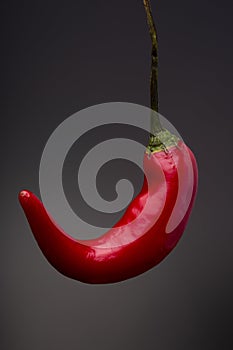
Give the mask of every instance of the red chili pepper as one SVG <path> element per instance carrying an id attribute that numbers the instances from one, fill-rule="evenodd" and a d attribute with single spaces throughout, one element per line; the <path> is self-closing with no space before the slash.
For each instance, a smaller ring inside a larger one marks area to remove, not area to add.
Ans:
<path id="1" fill-rule="evenodd" d="M 123 216 L 117 224 L 101 237 L 93 240 L 75 240 L 59 228 L 47 212 L 42 203 L 34 194 L 28 191 L 22 191 L 19 195 L 19 199 L 27 218 L 37 243 L 47 259 L 58 271 L 71 278 L 87 283 L 112 283 L 124 280 L 138 275 L 153 267 L 163 260 L 176 245 L 184 231 L 196 196 L 198 178 L 197 165 L 193 153 L 182 141 L 175 138 L 161 127 L 158 119 L 154 124 L 155 136 L 151 135 L 149 147 L 151 154 L 145 153 L 144 160 L 144 171 L 145 175 L 144 182 L 141 192 L 131 203 Z M 151 83 L 152 109 L 157 110 L 157 60 L 153 60 L 157 53 L 157 40 L 153 41 L 153 35 L 155 31 L 149 1 L 143 0 L 147 12 L 153 46 L 152 55 L 152 68 Z M 165 133 L 168 137 L 170 144 L 165 148 L 159 136 Z"/>
<path id="2" fill-rule="evenodd" d="M 75 240 L 62 231 L 53 221 L 38 198 L 32 193 L 28 191 L 22 191 L 18 197 L 24 210 L 38 245 L 50 263 L 63 274 L 77 280 L 88 283 L 111 283 L 121 281 L 138 275 L 153 267 L 166 257 L 175 246 L 183 233 L 193 205 L 197 187 L 197 168 L 194 156 L 184 143 L 180 142 L 178 148 L 172 147 L 168 154 L 164 151 L 153 153 L 150 158 L 146 154 L 144 160 L 145 177 L 153 179 L 154 185 L 149 195 L 146 178 L 141 192 L 130 205 L 122 218 L 115 227 L 115 230 L 111 230 L 96 240 L 84 241 Z M 184 176 L 191 160 L 193 175 L 193 186 L 190 204 L 187 209 L 184 199 L 190 187 L 190 179 L 185 177 L 180 185 L 178 173 Z M 174 208 L 176 204 L 176 213 L 182 212 L 183 218 L 177 227 L 170 233 L 166 233 L 166 228 Z M 132 230 L 127 224 L 133 221 L 140 214 L 149 196 L 151 203 L 140 219 L 136 220 Z M 150 225 L 156 210 L 162 211 L 158 219 L 152 227 L 147 230 Z M 166 196 L 165 204 L 160 199 L 165 190 Z M 166 184 L 161 176 L 157 175 L 162 171 L 166 180 Z M 187 162 L 187 150 L 191 158 Z M 176 201 L 179 193 L 179 202 Z M 132 235 L 135 236 L 132 242 Z M 154 181 L 155 176 L 158 181 Z"/>

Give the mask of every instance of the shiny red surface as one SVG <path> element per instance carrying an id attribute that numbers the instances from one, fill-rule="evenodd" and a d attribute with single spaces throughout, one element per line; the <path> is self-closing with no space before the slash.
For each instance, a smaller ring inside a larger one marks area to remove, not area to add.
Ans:
<path id="1" fill-rule="evenodd" d="M 193 154 L 185 144 L 180 142 L 179 147 L 173 147 L 168 153 L 162 152 L 154 153 L 149 157 L 145 153 L 144 164 L 145 180 L 140 194 L 133 200 L 120 220 L 115 226 L 102 236 L 94 240 L 76 240 L 61 230 L 49 215 L 40 200 L 30 191 L 22 191 L 19 195 L 19 199 L 38 245 L 49 262 L 61 273 L 71 278 L 87 283 L 114 283 L 134 277 L 150 269 L 162 261 L 177 244 L 184 231 L 193 206 L 197 189 L 198 177 L 197 165 Z M 174 223 L 179 215 L 179 222 L 171 232 L 167 233 L 167 225 L 172 215 Z M 187 195 L 191 193 L 189 201 Z M 192 176 L 188 176 L 188 170 Z"/>

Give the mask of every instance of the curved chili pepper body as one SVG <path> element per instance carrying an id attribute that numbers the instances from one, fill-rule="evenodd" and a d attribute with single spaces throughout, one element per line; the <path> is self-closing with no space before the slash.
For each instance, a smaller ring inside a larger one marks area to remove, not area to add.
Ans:
<path id="1" fill-rule="evenodd" d="M 163 260 L 176 245 L 185 229 L 194 201 L 197 189 L 197 166 L 195 158 L 190 150 L 183 142 L 179 142 L 179 147 L 172 147 L 168 152 L 162 151 L 149 155 L 145 153 L 144 162 L 145 179 L 141 192 L 132 202 L 119 222 L 111 229 L 99 238 L 91 240 L 77 240 L 71 237 L 59 228 L 47 212 L 42 203 L 34 194 L 28 191 L 22 191 L 19 196 L 20 201 L 38 245 L 49 262 L 59 271 L 68 277 L 87 283 L 112 283 L 122 281 L 138 275 L 150 269 Z"/>

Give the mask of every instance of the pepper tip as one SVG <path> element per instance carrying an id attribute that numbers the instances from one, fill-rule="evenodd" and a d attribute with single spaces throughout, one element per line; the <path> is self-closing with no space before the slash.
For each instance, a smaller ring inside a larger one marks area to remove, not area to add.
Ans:
<path id="1" fill-rule="evenodd" d="M 18 196 L 20 201 L 24 199 L 26 199 L 30 198 L 30 192 L 26 190 L 21 190 L 23 191 L 20 191 Z"/>

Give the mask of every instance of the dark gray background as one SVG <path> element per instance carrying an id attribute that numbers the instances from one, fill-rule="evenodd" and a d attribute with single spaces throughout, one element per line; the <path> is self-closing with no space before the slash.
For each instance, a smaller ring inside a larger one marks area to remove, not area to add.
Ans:
<path id="1" fill-rule="evenodd" d="M 0 346 L 1 350 L 49 349 L 64 350 L 109 349 L 208 350 L 232 348 L 232 297 L 233 293 L 232 222 L 232 66 L 233 57 L 232 42 L 232 0 L 198 0 L 192 1 L 176 0 L 152 1 L 160 40 L 160 112 L 174 124 L 196 155 L 199 166 L 199 191 L 195 207 L 187 229 L 177 248 L 156 268 L 136 278 L 119 284 L 102 286 L 89 286 L 63 277 L 47 263 L 36 244 L 17 200 L 17 192 L 25 187 L 39 194 L 38 173 L 41 152 L 51 132 L 66 118 L 76 111 L 94 104 L 113 101 L 132 102 L 148 106 L 149 100 L 148 82 L 150 54 L 150 44 L 142 1 L 24 1 L 1 1 L 2 26 L 1 53 L 2 82 L 1 99 L 1 255 L 1 309 Z"/>

